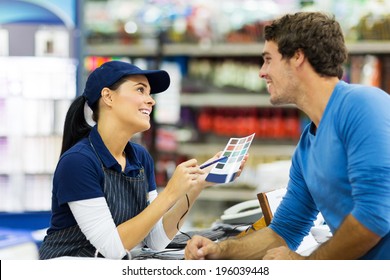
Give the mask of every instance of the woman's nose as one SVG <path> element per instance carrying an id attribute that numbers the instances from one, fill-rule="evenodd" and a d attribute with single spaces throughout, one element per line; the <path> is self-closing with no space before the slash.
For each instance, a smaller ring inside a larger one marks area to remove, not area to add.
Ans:
<path id="1" fill-rule="evenodd" d="M 155 105 L 156 101 L 154 100 L 152 96 L 149 96 L 148 101 L 147 99 L 147 104 Z"/>

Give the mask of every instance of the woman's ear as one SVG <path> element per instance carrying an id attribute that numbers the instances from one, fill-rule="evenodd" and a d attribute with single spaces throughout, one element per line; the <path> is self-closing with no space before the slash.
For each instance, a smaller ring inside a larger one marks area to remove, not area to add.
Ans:
<path id="1" fill-rule="evenodd" d="M 101 96 L 102 100 L 106 105 L 111 106 L 112 102 L 112 91 L 109 89 L 105 87 L 106 88 L 103 88 L 101 92 Z"/>

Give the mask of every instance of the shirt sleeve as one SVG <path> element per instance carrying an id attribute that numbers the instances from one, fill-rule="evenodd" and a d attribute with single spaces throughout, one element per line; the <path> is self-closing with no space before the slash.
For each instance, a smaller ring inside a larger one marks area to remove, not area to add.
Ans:
<path id="1" fill-rule="evenodd" d="M 163 219 L 162 217 L 152 229 L 144 241 L 144 244 L 150 248 L 159 251 L 165 249 L 165 248 L 171 241 L 166 234 L 166 233 L 163 226 Z M 151 203 L 157 196 L 158 195 L 156 189 L 155 191 L 149 192 L 149 203 Z"/>
<path id="2" fill-rule="evenodd" d="M 390 136 L 390 129 L 389 98 L 387 94 L 379 92 L 377 89 L 365 87 L 362 90 L 354 92 L 345 101 L 344 109 L 339 112 L 341 119 L 346 121 L 339 122 L 339 132 L 342 136 L 347 150 L 348 158 L 348 173 L 350 182 L 352 186 L 352 195 L 354 202 L 354 206 L 351 213 L 360 222 L 378 235 L 383 236 L 389 232 L 390 228 L 390 146 L 389 142 Z M 375 98 L 371 97 L 375 94 Z"/>
<path id="3" fill-rule="evenodd" d="M 105 199 L 102 197 L 98 198 L 69 202 L 69 206 L 81 230 L 86 237 L 97 250 L 100 253 L 106 258 L 115 259 L 122 259 L 127 253 L 123 245 Z"/>
<path id="4" fill-rule="evenodd" d="M 299 171 L 300 169 L 299 164 L 293 155 L 291 170 L 290 168 L 290 179 L 287 187 L 287 191 L 276 211 L 269 227 L 282 237 L 288 245 L 291 250 L 296 250 L 299 246 L 305 236 L 309 233 L 312 226 L 313 226 L 319 212 Z"/>
<path id="5" fill-rule="evenodd" d="M 100 197 L 104 197 L 104 194 L 102 190 L 101 185 L 104 175 L 102 174 L 101 167 L 98 165 L 90 158 L 81 152 L 65 154 L 60 160 L 56 169 L 54 179 L 54 193 L 58 199 L 60 205 L 68 202 Z"/>
<path id="6" fill-rule="evenodd" d="M 106 202 L 104 198 L 94 198 L 96 199 L 91 199 L 69 202 L 69 206 L 82 232 L 91 243 L 104 257 L 112 259 L 121 259 L 128 253 L 124 247 Z M 161 218 L 152 229 L 145 239 L 143 243 L 153 250 L 163 250 L 169 243 L 171 241 L 167 236 L 163 227 L 162 218 Z M 157 191 L 153 191 L 149 195 L 150 202 L 154 200 L 157 196 Z"/>

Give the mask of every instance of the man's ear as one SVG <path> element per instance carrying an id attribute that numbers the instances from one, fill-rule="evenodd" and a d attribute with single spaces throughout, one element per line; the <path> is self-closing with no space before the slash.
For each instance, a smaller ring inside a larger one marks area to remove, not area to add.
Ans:
<path id="1" fill-rule="evenodd" d="M 112 91 L 109 89 L 105 87 L 106 88 L 103 88 L 101 92 L 101 96 L 102 100 L 106 105 L 111 106 L 112 102 Z"/>
<path id="2" fill-rule="evenodd" d="M 297 49 L 293 57 L 293 60 L 296 65 L 296 66 L 300 66 L 305 60 L 306 57 L 302 49 Z"/>

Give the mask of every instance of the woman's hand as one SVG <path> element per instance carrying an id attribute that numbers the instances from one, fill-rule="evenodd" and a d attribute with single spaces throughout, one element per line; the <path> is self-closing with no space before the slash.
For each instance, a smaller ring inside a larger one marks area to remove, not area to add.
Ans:
<path id="1" fill-rule="evenodd" d="M 166 191 L 172 196 L 174 201 L 176 201 L 190 191 L 194 187 L 198 185 L 199 179 L 200 176 L 204 176 L 205 171 L 199 168 L 197 164 L 197 159 L 190 159 L 190 160 L 180 163 L 176 168 L 171 178 L 168 182 L 166 187 Z"/>
<path id="2" fill-rule="evenodd" d="M 242 160 L 238 171 L 235 178 L 234 179 L 238 178 L 241 174 L 243 169 L 244 169 L 246 163 L 249 156 L 249 154 L 246 154 Z"/>

